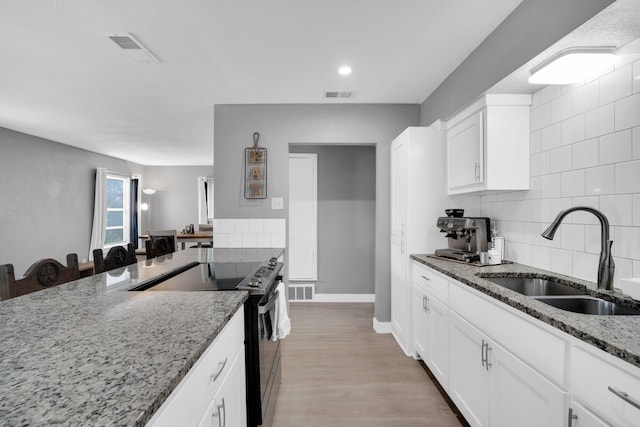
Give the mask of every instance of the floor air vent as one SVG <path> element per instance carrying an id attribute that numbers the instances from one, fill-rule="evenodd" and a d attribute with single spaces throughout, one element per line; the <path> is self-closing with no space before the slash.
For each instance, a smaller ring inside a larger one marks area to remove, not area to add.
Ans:
<path id="1" fill-rule="evenodd" d="M 289 283 L 289 301 L 312 301 L 314 293 L 314 284 L 293 284 Z"/>

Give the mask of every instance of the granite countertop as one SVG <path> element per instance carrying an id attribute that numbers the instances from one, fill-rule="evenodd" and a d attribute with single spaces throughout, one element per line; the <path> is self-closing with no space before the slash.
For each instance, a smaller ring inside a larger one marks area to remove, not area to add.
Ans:
<path id="1" fill-rule="evenodd" d="M 589 343 L 640 368 L 640 316 L 589 315 L 570 312 L 559 309 L 486 280 L 478 276 L 479 274 L 487 277 L 493 275 L 518 275 L 522 274 L 541 275 L 554 278 L 561 283 L 577 283 L 581 288 L 583 285 L 588 294 L 607 300 L 621 302 L 628 306 L 640 309 L 640 303 L 617 291 L 609 291 L 599 290 L 594 283 L 515 263 L 481 267 L 447 260 L 434 258 L 427 255 L 410 255 L 412 259 L 480 291 L 581 340 Z"/>
<path id="2" fill-rule="evenodd" d="M 0 302 L 0 425 L 50 426 L 55 424 L 81 426 L 144 426 L 168 396 L 247 298 L 248 293 L 244 291 L 210 292 L 127 292 L 135 285 L 191 262 L 257 262 L 282 255 L 283 249 L 190 249 L 163 257 L 103 273 L 38 292 Z"/>

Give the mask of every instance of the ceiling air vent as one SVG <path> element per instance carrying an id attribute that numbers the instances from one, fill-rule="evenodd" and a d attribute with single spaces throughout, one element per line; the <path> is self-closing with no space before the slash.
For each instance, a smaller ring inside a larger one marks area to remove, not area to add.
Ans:
<path id="1" fill-rule="evenodd" d="M 147 63 L 152 62 L 161 62 L 130 33 L 108 33 L 104 34 L 134 59 L 139 62 L 143 62 Z"/>
<path id="2" fill-rule="evenodd" d="M 325 98 L 349 98 L 353 95 L 351 91 L 326 91 L 324 95 Z"/>

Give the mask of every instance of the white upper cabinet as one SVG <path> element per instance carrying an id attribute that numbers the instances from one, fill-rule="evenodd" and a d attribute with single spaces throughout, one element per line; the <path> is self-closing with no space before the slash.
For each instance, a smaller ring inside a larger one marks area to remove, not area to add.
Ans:
<path id="1" fill-rule="evenodd" d="M 446 122 L 447 138 L 447 163 L 448 195 L 491 190 L 500 191 L 529 190 L 529 109 L 531 102 L 531 95 L 506 95 L 500 94 L 484 96 L 451 118 Z"/>

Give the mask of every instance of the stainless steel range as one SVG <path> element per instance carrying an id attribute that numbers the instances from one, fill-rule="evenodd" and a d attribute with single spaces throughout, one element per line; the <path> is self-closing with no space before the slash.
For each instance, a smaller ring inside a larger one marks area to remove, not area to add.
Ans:
<path id="1" fill-rule="evenodd" d="M 283 264 L 272 257 L 267 263 L 192 263 L 170 273 L 159 277 L 130 290 L 135 291 L 204 291 L 224 291 L 245 290 L 249 292 L 249 297 L 245 304 L 245 353 L 247 408 L 247 427 L 268 426 L 272 425 L 281 376 L 280 341 L 270 339 L 275 330 L 275 325 L 270 313 L 278 297 L 277 285 L 283 279 L 280 274 Z"/>

